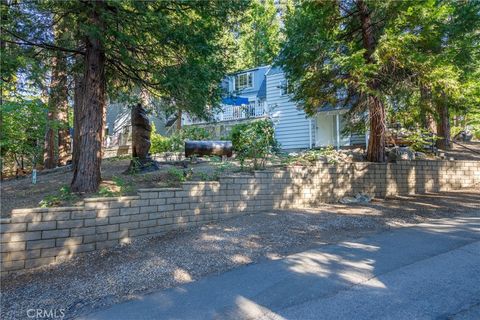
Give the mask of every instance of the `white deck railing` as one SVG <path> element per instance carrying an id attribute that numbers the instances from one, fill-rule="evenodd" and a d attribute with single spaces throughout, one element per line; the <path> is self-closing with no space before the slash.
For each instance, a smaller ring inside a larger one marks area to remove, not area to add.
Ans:
<path id="1" fill-rule="evenodd" d="M 222 110 L 215 115 L 211 121 L 200 120 L 191 118 L 189 115 L 185 115 L 182 120 L 182 125 L 202 124 L 212 122 L 230 121 L 247 119 L 252 118 L 256 118 L 266 116 L 268 113 L 267 103 L 263 102 L 254 102 L 238 106 L 234 105 L 221 105 Z"/>

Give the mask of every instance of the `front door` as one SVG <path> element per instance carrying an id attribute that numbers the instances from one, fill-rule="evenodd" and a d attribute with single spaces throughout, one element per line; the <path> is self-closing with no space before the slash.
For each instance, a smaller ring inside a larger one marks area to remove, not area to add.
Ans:
<path id="1" fill-rule="evenodd" d="M 325 147 L 330 145 L 334 146 L 336 145 L 335 126 L 335 115 L 329 115 L 326 113 L 319 113 L 316 118 L 316 128 L 317 126 L 316 135 L 316 147 Z"/>

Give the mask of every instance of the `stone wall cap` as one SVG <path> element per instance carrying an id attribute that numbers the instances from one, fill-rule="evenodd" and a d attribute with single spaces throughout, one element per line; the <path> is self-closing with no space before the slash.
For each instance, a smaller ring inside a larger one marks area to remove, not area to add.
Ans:
<path id="1" fill-rule="evenodd" d="M 219 181 L 189 181 L 187 182 L 183 182 L 183 185 L 189 185 L 206 184 L 219 184 Z"/>
<path id="2" fill-rule="evenodd" d="M 79 206 L 75 206 L 73 207 L 59 207 L 39 208 L 32 208 L 14 209 L 12 210 L 12 214 L 16 214 L 35 213 L 54 212 L 73 211 L 77 211 L 84 210 L 84 207 Z"/>
<path id="3" fill-rule="evenodd" d="M 139 199 L 139 196 L 123 196 L 119 197 L 106 197 L 88 198 L 84 199 L 84 202 L 92 202 L 109 201 L 115 201 L 130 200 L 134 200 Z"/>
<path id="4" fill-rule="evenodd" d="M 170 191 L 182 191 L 182 188 L 173 188 L 169 187 L 171 188 L 146 188 L 138 189 L 138 192 L 153 192 Z"/>

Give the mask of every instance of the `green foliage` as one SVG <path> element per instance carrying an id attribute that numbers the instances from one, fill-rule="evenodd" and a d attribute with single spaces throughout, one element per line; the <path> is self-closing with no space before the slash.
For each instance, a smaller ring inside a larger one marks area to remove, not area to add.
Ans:
<path id="1" fill-rule="evenodd" d="M 0 138 L 0 148 L 4 167 L 13 167 L 15 164 L 20 165 L 20 159 L 24 159 L 27 167 L 34 168 L 42 161 L 46 121 L 46 105 L 38 99 L 33 100 L 24 100 L 4 101 L 2 107 L 2 134 Z"/>
<path id="2" fill-rule="evenodd" d="M 438 138 L 436 135 L 432 135 L 428 130 L 422 129 L 417 129 L 419 130 L 410 131 L 408 135 L 404 139 L 410 144 L 410 147 L 416 151 L 424 151 L 430 146 L 432 146 Z"/>
<path id="3" fill-rule="evenodd" d="M 389 117 L 396 121 L 400 120 L 412 127 L 423 122 L 426 114 L 439 121 L 446 121 L 438 115 L 440 107 L 447 106 L 450 111 L 476 109 L 480 102 L 480 87 L 478 31 L 480 27 L 480 2 L 476 1 L 349 1 L 299 1 L 286 17 L 285 28 L 286 37 L 278 62 L 283 68 L 289 81 L 296 84 L 293 98 L 300 103 L 308 114 L 314 115 L 320 107 L 351 106 L 349 121 L 360 123 L 364 122 L 366 111 L 376 106 L 369 97 L 374 97 L 390 108 Z M 362 5 L 367 6 L 371 19 L 368 30 L 374 40 L 373 46 L 365 47 L 365 36 L 362 32 Z"/>
<path id="4" fill-rule="evenodd" d="M 122 195 L 125 195 L 130 193 L 133 191 L 133 187 L 132 182 L 127 181 L 123 178 L 118 176 L 114 176 L 112 180 L 113 180 L 116 186 L 119 187 L 121 196 Z"/>
<path id="5" fill-rule="evenodd" d="M 171 151 L 171 143 L 170 139 L 159 134 L 155 132 L 152 132 L 151 137 L 150 136 L 151 142 L 150 153 L 155 154 Z"/>
<path id="6" fill-rule="evenodd" d="M 66 202 L 70 202 L 74 201 L 77 197 L 76 195 L 71 192 L 70 187 L 66 186 L 62 186 L 57 193 L 53 195 L 49 195 L 45 197 L 39 202 L 39 206 L 43 208 L 45 207 L 49 207 L 58 206 Z"/>
<path id="7" fill-rule="evenodd" d="M 184 150 L 184 145 L 185 141 L 190 140 L 210 140 L 212 137 L 211 133 L 205 128 L 199 127 L 190 126 L 188 127 L 183 127 L 180 131 L 176 132 L 169 137 L 164 137 L 156 133 L 152 133 L 151 138 L 151 153 L 174 152 L 180 152 Z"/>
<path id="8" fill-rule="evenodd" d="M 311 165 L 317 162 L 321 161 L 325 161 L 332 164 L 339 162 L 339 152 L 332 146 L 328 146 L 317 150 L 309 150 L 299 154 L 291 154 L 282 160 L 282 163 L 290 165 L 292 164 L 299 165 Z"/>
<path id="9" fill-rule="evenodd" d="M 171 167 L 167 172 L 170 177 L 176 182 L 182 182 L 186 181 L 186 179 L 184 171 L 177 168 Z"/>
<path id="10" fill-rule="evenodd" d="M 280 50 L 280 23 L 276 7 L 273 0 L 259 1 L 261 0 L 253 0 L 244 14 L 244 20 L 241 26 L 238 38 L 238 48 L 236 60 L 236 69 L 238 70 L 256 67 L 272 63 L 277 56 Z"/>
<path id="11" fill-rule="evenodd" d="M 98 195 L 102 197 L 114 197 L 118 195 L 116 192 L 112 191 L 109 187 L 105 186 L 101 186 L 98 191 Z"/>
<path id="12" fill-rule="evenodd" d="M 243 169 L 246 159 L 253 159 L 252 165 L 255 170 L 263 166 L 264 168 L 267 157 L 278 150 L 278 143 L 275 138 L 274 133 L 274 127 L 272 121 L 267 119 L 234 125 L 230 133 L 230 136 L 236 156 L 239 160 Z"/>
<path id="13" fill-rule="evenodd" d="M 211 133 L 206 129 L 202 127 L 188 126 L 190 127 L 184 127 L 180 132 L 180 136 L 181 136 L 183 140 L 210 140 L 211 138 Z"/>

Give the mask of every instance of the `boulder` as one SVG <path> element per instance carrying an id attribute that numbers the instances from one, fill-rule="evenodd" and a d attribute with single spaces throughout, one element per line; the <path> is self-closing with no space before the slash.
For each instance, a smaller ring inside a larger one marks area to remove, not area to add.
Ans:
<path id="1" fill-rule="evenodd" d="M 387 154 L 388 160 L 393 162 L 401 160 L 415 160 L 415 151 L 408 147 L 400 147 L 396 146 L 387 150 Z"/>

